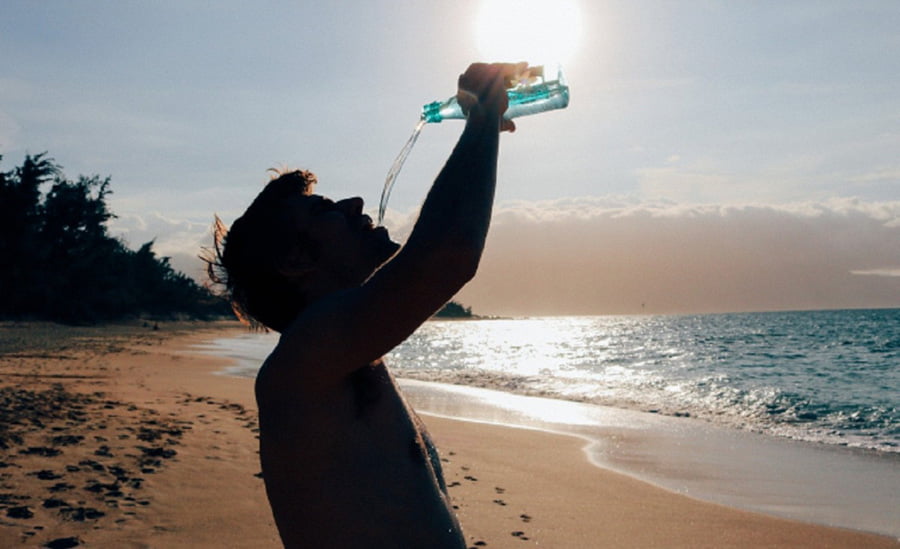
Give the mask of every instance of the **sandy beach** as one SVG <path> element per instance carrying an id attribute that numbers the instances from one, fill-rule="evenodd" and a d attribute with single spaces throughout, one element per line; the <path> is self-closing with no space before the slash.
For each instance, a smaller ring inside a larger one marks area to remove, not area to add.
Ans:
<path id="1" fill-rule="evenodd" d="M 201 354 L 190 345 L 245 330 L 235 323 L 184 323 L 92 328 L 65 328 L 48 324 L 0 323 L 0 547 L 280 547 L 264 493 L 256 449 L 257 427 L 251 380 L 214 374 L 228 365 L 226 360 Z M 579 438 L 425 415 L 425 420 L 441 451 L 447 481 L 470 547 L 504 548 L 535 546 L 557 548 L 629 547 L 900 547 L 899 541 L 883 536 L 790 521 L 698 501 L 592 465 L 586 458 Z"/>

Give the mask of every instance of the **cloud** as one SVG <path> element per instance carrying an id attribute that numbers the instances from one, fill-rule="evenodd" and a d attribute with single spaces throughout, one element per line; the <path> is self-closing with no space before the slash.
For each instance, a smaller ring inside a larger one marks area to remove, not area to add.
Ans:
<path id="1" fill-rule="evenodd" d="M 648 203 L 619 198 L 586 198 L 537 203 L 519 203 L 497 208 L 479 275 L 459 294 L 459 299 L 479 312 L 490 314 L 588 314 L 652 312 L 669 313 L 900 306 L 900 278 L 890 266 L 900 264 L 900 202 L 868 203 L 848 199 L 783 205 L 688 205 L 662 202 Z"/>
<path id="2" fill-rule="evenodd" d="M 874 202 L 846 199 L 788 204 L 693 205 L 662 200 L 644 201 L 630 195 L 562 199 L 542 202 L 518 201 L 497 205 L 479 274 L 456 297 L 479 313 L 503 315 L 677 313 L 900 306 L 900 202 Z M 155 237 L 157 254 L 171 257 L 174 267 L 202 281 L 202 264 L 196 255 L 211 242 L 209 220 L 178 219 L 158 213 L 122 216 L 111 224 L 111 234 L 124 237 L 133 248 Z M 395 239 L 404 241 L 415 221 L 418 212 L 389 210 L 385 221 Z"/>
<path id="3" fill-rule="evenodd" d="M 153 249 L 158 256 L 169 257 L 173 268 L 199 280 L 204 277 L 203 263 L 198 257 L 204 247 L 212 245 L 211 220 L 200 221 L 187 219 L 173 219 L 157 212 L 142 215 L 132 214 L 121 215 L 109 223 L 109 231 L 112 236 L 123 239 L 130 249 L 136 249 L 148 241 L 154 241 Z"/>
<path id="4" fill-rule="evenodd" d="M 900 267 L 895 267 L 893 268 L 872 269 L 866 270 L 857 270 L 851 271 L 851 274 L 863 276 L 872 276 L 895 277 L 900 277 Z"/>
<path id="5" fill-rule="evenodd" d="M 892 182 L 893 183 L 900 182 L 900 168 L 884 168 L 882 169 L 876 170 L 856 176 L 850 179 L 851 182 L 864 184 L 873 183 Z"/>

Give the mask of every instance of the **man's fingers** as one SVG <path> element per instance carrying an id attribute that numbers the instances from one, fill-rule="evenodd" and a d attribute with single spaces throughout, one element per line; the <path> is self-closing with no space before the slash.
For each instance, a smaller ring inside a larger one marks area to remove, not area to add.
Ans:
<path id="1" fill-rule="evenodd" d="M 464 112 L 468 114 L 469 110 L 477 104 L 486 109 L 501 113 L 506 112 L 508 100 L 506 90 L 516 84 L 528 70 L 527 62 L 515 63 L 474 63 L 459 77 L 457 99 Z M 509 120 L 501 119 L 501 131 L 515 132 L 515 124 Z"/>
<path id="2" fill-rule="evenodd" d="M 461 75 L 459 81 L 460 87 L 467 89 L 499 80 L 504 80 L 505 87 L 509 87 L 517 81 L 519 76 L 525 72 L 528 68 L 527 62 L 519 62 L 515 63 L 495 63 L 491 64 L 483 63 L 474 63 L 469 66 L 465 73 Z"/>

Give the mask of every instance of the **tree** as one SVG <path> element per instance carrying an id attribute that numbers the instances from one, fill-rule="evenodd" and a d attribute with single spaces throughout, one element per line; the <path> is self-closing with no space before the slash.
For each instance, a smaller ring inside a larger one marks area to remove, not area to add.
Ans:
<path id="1" fill-rule="evenodd" d="M 43 153 L 34 157 L 27 156 L 21 168 L 0 175 L 0 258 L 5 262 L 0 272 L 0 317 L 34 317 L 67 322 L 94 322 L 146 314 L 162 317 L 177 315 L 196 317 L 230 314 L 230 306 L 188 277 L 173 270 L 167 257 L 158 258 L 152 250 L 152 240 L 133 252 L 122 241 L 109 237 L 106 222 L 115 217 L 106 204 L 106 198 L 111 192 L 109 178 L 80 176 L 75 182 L 66 179 L 57 165 Z M 40 187 L 52 180 L 53 184 L 42 201 Z"/>
<path id="2" fill-rule="evenodd" d="M 22 166 L 10 172 L 0 172 L 0 293 L 4 296 L 0 302 L 0 314 L 22 314 L 29 310 L 32 297 L 26 290 L 31 287 L 32 266 L 40 262 L 39 230 L 41 218 L 40 187 L 60 172 L 53 159 L 46 158 L 46 152 L 33 156 L 26 156 Z"/>
<path id="3" fill-rule="evenodd" d="M 439 311 L 435 315 L 435 317 L 442 318 L 470 318 L 473 317 L 471 307 L 466 307 L 454 301 L 450 301 Z"/>

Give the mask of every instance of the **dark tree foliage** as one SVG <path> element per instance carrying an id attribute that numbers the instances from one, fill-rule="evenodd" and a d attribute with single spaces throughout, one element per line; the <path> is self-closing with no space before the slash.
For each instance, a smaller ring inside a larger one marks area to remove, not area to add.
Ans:
<path id="1" fill-rule="evenodd" d="M 470 307 L 466 307 L 454 301 L 450 301 L 439 311 L 433 316 L 440 318 L 471 318 L 473 315 Z"/>
<path id="2" fill-rule="evenodd" d="M 7 173 L 0 172 L 0 300 L 3 300 L 2 312 L 16 315 L 29 312 L 30 306 L 26 296 L 15 290 L 29 285 L 32 267 L 39 261 L 39 230 L 41 218 L 40 186 L 56 175 L 58 169 L 52 159 L 45 158 L 45 154 L 40 154 L 33 157 L 27 156 L 21 167 Z"/>
<path id="3" fill-rule="evenodd" d="M 162 318 L 178 316 L 201 318 L 230 314 L 230 306 L 185 275 L 174 270 L 166 257 L 158 258 L 152 250 L 152 240 L 133 252 L 121 241 L 109 236 L 106 223 L 115 216 L 107 207 L 106 198 L 110 193 L 110 178 L 80 177 L 76 182 L 66 179 L 58 165 L 44 153 L 26 157 L 22 166 L 8 172 L 0 172 L 0 318 L 37 318 L 72 323 L 87 323 L 143 316 Z M 46 195 L 42 196 L 41 186 L 49 186 Z"/>

